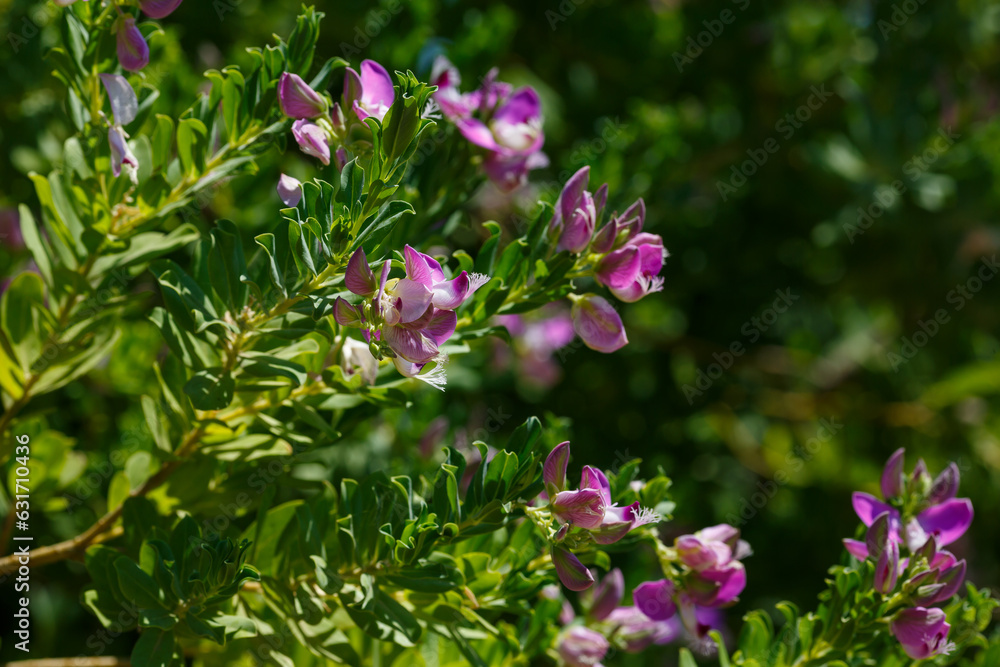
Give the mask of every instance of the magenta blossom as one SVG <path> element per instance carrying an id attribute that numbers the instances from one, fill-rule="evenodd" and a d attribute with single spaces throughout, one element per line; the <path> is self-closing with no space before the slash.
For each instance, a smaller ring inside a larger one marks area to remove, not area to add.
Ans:
<path id="1" fill-rule="evenodd" d="M 558 640 L 558 653 L 565 663 L 571 667 L 599 667 L 610 646 L 607 640 L 602 634 L 581 625 L 572 625 L 561 634 Z"/>
<path id="2" fill-rule="evenodd" d="M 558 521 L 588 530 L 595 541 L 601 544 L 610 544 L 618 541 L 634 528 L 659 521 L 660 517 L 654 512 L 641 506 L 637 502 L 623 508 L 614 503 L 611 497 L 609 482 L 603 472 L 590 466 L 584 466 L 581 476 L 580 488 L 576 490 L 566 490 L 566 472 L 569 456 L 569 442 L 563 442 L 551 451 L 543 467 L 543 480 L 550 497 L 550 509 Z"/>
<path id="3" fill-rule="evenodd" d="M 318 118 L 326 114 L 328 108 L 328 104 L 325 98 L 314 90 L 299 75 L 285 71 L 280 78 L 278 86 L 278 96 L 281 109 L 285 115 L 296 120 Z"/>
<path id="4" fill-rule="evenodd" d="M 552 546 L 550 554 L 556 572 L 565 587 L 574 591 L 584 591 L 594 584 L 594 576 L 573 553 L 560 546 Z"/>
<path id="5" fill-rule="evenodd" d="M 607 185 L 602 186 L 597 199 L 586 189 L 589 179 L 590 166 L 585 166 L 577 171 L 565 184 L 556 202 L 553 217 L 549 228 L 551 232 L 558 234 L 557 251 L 568 250 L 575 253 L 583 252 L 589 246 L 604 204 L 602 198 L 606 199 Z"/>
<path id="6" fill-rule="evenodd" d="M 617 641 L 626 652 L 637 653 L 642 651 L 654 644 L 661 645 L 673 642 L 681 635 L 682 627 L 676 616 L 664 621 L 659 621 L 651 619 L 636 606 L 623 606 L 615 609 L 605 620 L 606 624 L 614 634 Z"/>
<path id="7" fill-rule="evenodd" d="M 867 493 L 855 492 L 852 497 L 852 504 L 858 516 L 866 526 L 870 526 L 879 515 L 888 513 L 890 535 L 896 542 L 905 544 L 910 551 L 915 551 L 925 544 L 930 537 L 934 537 L 937 546 L 945 546 L 959 539 L 971 525 L 974 513 L 971 501 L 965 498 L 955 498 L 959 482 L 958 468 L 950 465 L 932 485 L 924 463 L 920 461 L 908 484 L 902 473 L 903 455 L 900 449 L 890 457 L 882 476 L 882 489 L 888 501 L 898 496 L 908 487 L 923 496 L 922 510 L 904 526 L 899 510 Z"/>
<path id="8" fill-rule="evenodd" d="M 166 17 L 178 8 L 183 0 L 140 0 L 139 3 L 140 8 L 145 14 L 154 19 L 161 19 Z"/>
<path id="9" fill-rule="evenodd" d="M 301 150 L 308 155 L 318 158 L 325 165 L 329 165 L 331 152 L 327 133 L 318 125 L 306 119 L 301 119 L 292 124 L 293 135 Z"/>
<path id="10" fill-rule="evenodd" d="M 487 122 L 470 116 L 456 119 L 455 124 L 466 139 L 487 151 L 484 169 L 492 181 L 504 191 L 511 191 L 524 183 L 529 170 L 546 165 L 548 160 L 540 153 L 544 141 L 540 100 L 533 88 L 527 87 L 515 92 L 502 102 Z M 484 107 L 483 100 L 489 100 L 495 90 L 481 91 L 480 109 Z"/>
<path id="11" fill-rule="evenodd" d="M 675 546 L 680 562 L 691 569 L 684 581 L 685 592 L 695 605 L 707 607 L 720 607 L 734 603 L 746 585 L 746 571 L 740 560 L 750 554 L 749 544 L 739 538 L 739 530 L 726 524 L 720 524 L 676 539 Z"/>
<path id="12" fill-rule="evenodd" d="M 458 320 L 454 310 L 461 302 L 446 298 L 450 291 L 443 286 L 439 294 L 430 286 L 409 277 L 389 279 L 391 264 L 388 260 L 382 264 L 381 278 L 377 280 L 362 249 L 358 249 L 349 260 L 345 273 L 345 285 L 353 293 L 364 298 L 362 305 L 353 305 L 339 297 L 334 304 L 334 317 L 341 326 L 361 328 L 366 339 L 376 349 L 389 356 L 400 373 L 408 377 L 417 377 L 441 389 L 445 381 L 444 366 L 448 358 L 439 350 L 455 331 Z M 423 262 L 427 256 L 410 249 L 414 262 Z M 433 372 L 424 372 L 433 362 Z"/>
<path id="13" fill-rule="evenodd" d="M 641 584 L 633 590 L 633 599 L 636 606 L 644 615 L 653 620 L 666 621 L 675 615 L 677 608 L 674 599 L 676 586 L 673 581 L 665 579 L 657 581 L 648 581 Z"/>
<path id="14" fill-rule="evenodd" d="M 588 617 L 598 621 L 606 619 L 621 603 L 624 593 L 625 584 L 623 575 L 620 569 L 614 567 L 592 590 L 588 606 Z"/>
<path id="15" fill-rule="evenodd" d="M 381 122 L 391 106 L 395 98 L 395 92 L 392 79 L 383 66 L 373 60 L 363 60 L 360 66 L 360 74 L 351 68 L 347 68 L 347 75 L 345 79 L 343 95 L 345 110 L 353 110 L 358 119 L 363 121 L 366 117 L 373 116 Z"/>
<path id="16" fill-rule="evenodd" d="M 149 63 L 149 49 L 144 37 L 136 24 L 135 18 L 123 15 L 116 20 L 113 28 L 116 35 L 117 54 L 120 63 L 125 70 L 136 71 L 143 69 Z"/>
<path id="17" fill-rule="evenodd" d="M 111 163 L 113 176 L 118 177 L 124 171 L 134 185 L 138 183 L 137 171 L 139 166 L 138 160 L 127 143 L 128 136 L 120 126 L 109 127 L 108 136 L 111 151 Z"/>
<path id="18" fill-rule="evenodd" d="M 511 337 L 510 348 L 498 340 L 497 353 L 497 363 L 504 366 L 509 358 L 509 350 L 513 351 L 519 378 L 532 385 L 545 388 L 554 386 L 561 377 L 562 371 L 554 356 L 559 350 L 573 341 L 576 336 L 568 309 L 560 304 L 550 304 L 528 315 L 499 315 L 496 321 L 507 329 Z"/>
<path id="19" fill-rule="evenodd" d="M 445 117 L 454 122 L 462 118 L 468 118 L 479 105 L 479 96 L 475 93 L 461 93 L 459 89 L 461 82 L 460 73 L 445 56 L 441 55 L 436 58 L 432 67 L 430 82 L 439 89 L 432 95 Z"/>
<path id="20" fill-rule="evenodd" d="M 948 654 L 954 648 L 954 644 L 946 641 L 950 626 L 945 620 L 946 614 L 941 609 L 917 607 L 901 610 L 890 623 L 890 630 L 902 646 L 906 654 L 913 660 L 923 660 L 934 656 Z"/>
<path id="21" fill-rule="evenodd" d="M 610 353 L 619 349 L 628 343 L 625 329 L 620 317 L 613 306 L 605 298 L 592 294 L 569 295 L 572 302 L 571 315 L 574 330 L 589 348 L 599 352 Z"/>
<path id="22" fill-rule="evenodd" d="M 404 248 L 404 259 L 408 278 L 427 287 L 431 293 L 431 303 L 438 308 L 453 310 L 458 307 L 483 285 L 489 281 L 489 277 L 482 274 L 474 273 L 470 275 L 464 270 L 452 280 L 447 280 L 439 262 L 430 256 L 419 252 L 407 244 Z"/>
<path id="23" fill-rule="evenodd" d="M 668 254 L 659 235 L 640 233 L 630 239 L 623 247 L 608 254 L 598 263 L 595 277 L 600 284 L 607 286 L 618 299 L 625 302 L 635 302 L 647 295 L 662 290 L 664 279 L 658 275 Z"/>

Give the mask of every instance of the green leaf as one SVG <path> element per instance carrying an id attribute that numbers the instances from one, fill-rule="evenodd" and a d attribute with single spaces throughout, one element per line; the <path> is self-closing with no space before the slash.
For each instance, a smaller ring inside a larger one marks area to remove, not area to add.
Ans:
<path id="1" fill-rule="evenodd" d="M 220 367 L 216 367 L 197 372 L 185 385 L 184 390 L 189 396 L 195 408 L 202 410 L 218 410 L 227 407 L 232 401 L 235 390 L 235 383 L 230 373 L 226 372 Z"/>
<path id="2" fill-rule="evenodd" d="M 292 386 L 297 387 L 305 383 L 307 376 L 306 369 L 300 364 L 273 356 L 260 354 L 248 355 L 248 360 L 241 367 L 244 373 L 252 376 L 265 378 L 274 377 L 284 377 L 292 380 Z"/>
<path id="3" fill-rule="evenodd" d="M 125 556 L 121 556 L 113 562 L 117 576 L 117 581 L 121 591 L 125 598 L 132 601 L 140 608 L 157 609 L 163 607 L 159 588 L 153 578 L 145 572 L 133 561 Z"/>
<path id="4" fill-rule="evenodd" d="M 155 628 L 150 628 L 141 633 L 138 641 L 133 649 L 131 656 L 131 667 L 169 667 L 173 658 L 175 647 L 174 631 Z"/>
<path id="5" fill-rule="evenodd" d="M 361 245 L 367 253 L 373 253 L 382 241 L 388 236 L 403 215 L 414 213 L 414 209 L 409 203 L 402 200 L 393 200 L 384 205 L 365 228 L 361 232 L 352 246 L 352 251 Z"/>
<path id="6" fill-rule="evenodd" d="M 52 260 L 46 243 L 43 242 L 38 226 L 29 208 L 22 203 L 19 207 L 20 226 L 25 245 L 31 253 L 40 272 L 45 281 L 50 287 L 53 285 Z"/>
<path id="7" fill-rule="evenodd" d="M 169 630 L 176 625 L 179 619 L 175 614 L 165 609 L 144 609 L 139 611 L 138 626 L 145 628 L 158 628 L 164 630 Z"/>
<path id="8" fill-rule="evenodd" d="M 161 414 L 155 400 L 148 396 L 144 395 L 141 398 L 142 407 L 146 422 L 149 428 L 154 441 L 158 448 L 165 452 L 171 452 L 172 448 L 168 432 L 161 418 Z"/>
<path id="9" fill-rule="evenodd" d="M 177 130 L 177 144 L 178 152 L 183 174 L 189 174 L 195 172 L 204 172 L 204 158 L 207 148 L 208 131 L 204 123 L 196 118 L 185 118 L 180 121 Z"/>
<path id="10" fill-rule="evenodd" d="M 172 118 L 157 113 L 156 118 L 156 127 L 153 132 L 152 137 L 153 161 L 152 165 L 154 169 L 164 169 L 171 158 L 174 135 L 174 123 Z"/>

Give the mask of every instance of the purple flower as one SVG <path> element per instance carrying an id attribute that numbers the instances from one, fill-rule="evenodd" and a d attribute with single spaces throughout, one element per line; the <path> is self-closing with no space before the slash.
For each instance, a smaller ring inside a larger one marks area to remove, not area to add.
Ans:
<path id="1" fill-rule="evenodd" d="M 129 71 L 137 71 L 142 69 L 149 63 L 149 48 L 133 17 L 123 15 L 118 18 L 113 26 L 116 34 L 117 54 L 119 61 L 123 68 Z"/>
<path id="2" fill-rule="evenodd" d="M 951 626 L 946 621 L 945 612 L 940 609 L 917 607 L 901 610 L 890 623 L 890 630 L 902 646 L 905 652 L 911 659 L 920 660 L 948 653 L 954 648 L 954 644 L 947 642 L 947 636 Z"/>
<path id="3" fill-rule="evenodd" d="M 883 497 L 887 499 L 902 495 L 904 489 L 905 481 L 904 470 L 903 472 L 905 448 L 899 448 L 889 458 L 883 470 L 880 484 Z"/>
<path id="4" fill-rule="evenodd" d="M 160 19 L 164 18 L 170 14 L 180 6 L 182 0 L 140 0 L 139 5 L 142 11 L 147 15 L 155 19 Z"/>
<path id="5" fill-rule="evenodd" d="M 138 183 L 137 174 L 138 162 L 127 142 L 128 136 L 122 128 L 116 125 L 109 128 L 108 135 L 111 154 L 112 172 L 116 178 L 124 170 L 134 185 Z"/>
<path id="6" fill-rule="evenodd" d="M 633 590 L 633 598 L 635 606 L 648 618 L 659 621 L 666 621 L 675 615 L 677 608 L 674 600 L 675 586 L 673 581 L 665 579 L 657 581 L 648 581 L 641 584 Z"/>
<path id="7" fill-rule="evenodd" d="M 327 101 L 307 84 L 301 77 L 294 73 L 284 72 L 280 78 L 278 86 L 278 98 L 283 113 L 290 118 L 297 119 L 310 119 L 317 118 L 325 114 L 328 108 Z"/>
<path id="8" fill-rule="evenodd" d="M 564 441 L 555 447 L 548 455 L 543 467 L 543 480 L 547 493 L 551 498 L 566 487 L 566 479 L 570 450 L 570 441 Z"/>
<path id="9" fill-rule="evenodd" d="M 382 264 L 381 278 L 377 282 L 362 248 L 352 255 L 345 272 L 345 284 L 354 294 L 364 297 L 367 302 L 361 307 L 351 304 L 339 297 L 334 304 L 334 317 L 341 326 L 362 328 L 370 343 L 373 339 L 388 349 L 387 353 L 400 373 L 408 377 L 416 377 L 440 388 L 445 382 L 444 367 L 447 358 L 439 349 L 453 334 L 457 325 L 457 317 L 452 310 L 437 308 L 432 304 L 433 292 L 426 286 L 408 278 L 388 280 L 391 264 L 388 260 Z M 425 370 L 431 362 L 435 363 L 434 370 L 426 374 Z"/>
<path id="10" fill-rule="evenodd" d="M 636 606 L 625 606 L 616 608 L 605 620 L 606 624 L 611 627 L 618 642 L 626 652 L 635 653 L 641 652 L 653 644 L 667 644 L 677 639 L 681 635 L 682 627 L 676 615 L 665 621 L 657 621 L 650 618 L 646 615 Z"/>
<path id="11" fill-rule="evenodd" d="M 575 253 L 583 252 L 590 244 L 600 212 L 597 207 L 592 194 L 586 190 L 589 179 L 590 166 L 585 166 L 577 171 L 565 184 L 556 202 L 553 218 L 550 224 L 550 230 L 559 233 L 557 247 L 558 251 L 568 250 Z"/>
<path id="12" fill-rule="evenodd" d="M 601 297 L 593 294 L 569 295 L 572 302 L 571 315 L 574 329 L 586 345 L 593 350 L 606 353 L 614 352 L 629 343 L 620 317 L 608 301 Z"/>
<path id="13" fill-rule="evenodd" d="M 551 550 L 551 558 L 557 573 L 564 586 L 571 590 L 582 591 L 593 585 L 594 581 L 592 573 L 581 563 L 577 557 L 565 548 L 558 546 L 553 546 Z"/>
<path id="14" fill-rule="evenodd" d="M 293 135 L 301 150 L 308 155 L 318 158 L 324 165 L 328 165 L 330 161 L 330 148 L 327 133 L 318 125 L 306 119 L 301 119 L 292 124 Z"/>
<path id="15" fill-rule="evenodd" d="M 620 569 L 616 568 L 610 571 L 593 589 L 589 610 L 590 617 L 598 621 L 606 619 L 619 605 L 624 594 L 624 578 Z"/>
<path id="16" fill-rule="evenodd" d="M 302 197 L 302 186 L 301 182 L 292 177 L 282 173 L 279 178 L 277 186 L 277 191 L 282 202 L 288 207 L 296 207 Z"/>
<path id="17" fill-rule="evenodd" d="M 506 192 L 519 186 L 524 180 L 528 171 L 548 161 L 539 154 L 544 141 L 540 100 L 533 88 L 527 87 L 515 92 L 502 102 L 493 114 L 488 124 L 477 118 L 467 117 L 455 119 L 455 124 L 468 141 L 487 150 L 488 154 L 484 167 L 491 180 Z M 481 90 L 480 109 L 484 109 L 490 99 L 503 92 L 492 88 Z"/>
<path id="18" fill-rule="evenodd" d="M 405 266 L 408 278 L 428 288 L 432 294 L 431 303 L 437 308 L 452 310 L 457 308 L 477 290 L 489 280 L 488 276 L 474 273 L 470 276 L 466 271 L 462 271 L 458 276 L 451 280 L 446 280 L 441 264 L 430 256 L 419 252 L 408 245 L 404 247 Z"/>
<path id="19" fill-rule="evenodd" d="M 565 663 L 571 667 L 599 667 L 610 646 L 607 640 L 602 634 L 581 625 L 572 625 L 560 635 L 558 642 L 558 653 Z"/>
<path id="20" fill-rule="evenodd" d="M 866 526 L 870 526 L 879 515 L 887 512 L 892 539 L 905 544 L 911 551 L 915 551 L 925 544 L 929 537 L 934 537 L 938 545 L 944 546 L 957 540 L 963 535 L 971 524 L 973 517 L 973 506 L 969 499 L 951 499 L 923 510 L 901 530 L 901 518 L 898 510 L 884 503 L 867 493 L 855 492 L 852 497 L 852 502 L 857 515 Z"/>
<path id="21" fill-rule="evenodd" d="M 692 535 L 680 536 L 675 542 L 679 560 L 691 570 L 685 581 L 685 592 L 696 605 L 707 607 L 718 607 L 727 605 L 735 601 L 746 585 L 745 569 L 740 560 L 750 553 L 749 544 L 739 539 L 739 530 L 725 523 L 700 530 Z"/>
<path id="22" fill-rule="evenodd" d="M 103 73 L 99 76 L 110 100 L 114 124 L 121 126 L 127 125 L 134 120 L 138 112 L 138 103 L 136 94 L 126 78 L 120 75 Z"/>
<path id="23" fill-rule="evenodd" d="M 432 67 L 430 82 L 439 88 L 433 96 L 445 117 L 454 122 L 462 118 L 468 118 L 479 105 L 479 96 L 472 93 L 461 93 L 459 89 L 461 82 L 460 73 L 445 56 L 441 55 L 436 58 Z"/>
<path id="24" fill-rule="evenodd" d="M 658 275 L 668 254 L 659 235 L 640 233 L 633 237 L 620 249 L 610 253 L 600 260 L 597 266 L 596 275 L 597 282 L 608 287 L 619 300 L 626 302 L 634 302 L 651 293 L 661 291 L 663 287 L 663 278 Z"/>
<path id="25" fill-rule="evenodd" d="M 559 521 L 589 530 L 592 537 L 598 544 L 610 544 L 619 540 L 634 528 L 661 520 L 658 514 L 650 510 L 641 508 L 638 502 L 623 508 L 613 503 L 610 491 L 610 485 L 603 472 L 590 466 L 584 466 L 581 475 L 580 488 L 576 490 L 566 490 L 566 469 L 569 456 L 569 443 L 565 441 L 552 450 L 546 460 L 543 470 L 543 480 L 550 498 L 550 508 L 555 518 Z"/>
<path id="26" fill-rule="evenodd" d="M 354 70 L 348 67 L 344 85 L 343 97 L 345 108 L 353 110 L 360 121 L 372 115 L 381 122 L 391 106 L 395 98 L 395 92 L 392 79 L 383 66 L 373 60 L 363 60 L 360 66 L 360 75 Z"/>

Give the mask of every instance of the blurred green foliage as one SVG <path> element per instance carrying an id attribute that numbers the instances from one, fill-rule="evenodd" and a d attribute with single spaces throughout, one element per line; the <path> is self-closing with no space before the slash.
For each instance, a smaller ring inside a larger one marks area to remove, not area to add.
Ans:
<path id="1" fill-rule="evenodd" d="M 634 456 L 671 476 L 679 509 L 669 535 L 741 516 L 743 535 L 755 548 L 746 593 L 730 616 L 786 598 L 810 608 L 827 568 L 857 524 L 849 499 L 852 489 L 873 490 L 883 461 L 898 446 L 939 470 L 947 460 L 959 461 L 962 489 L 979 510 L 971 530 L 953 550 L 969 560 L 969 580 L 994 588 L 1000 568 L 1000 517 L 990 510 L 1000 502 L 1000 422 L 994 413 L 1000 389 L 1000 281 L 972 282 L 1000 247 L 995 215 L 1000 189 L 1000 125 L 997 121 L 1000 3 L 979 0 L 945 3 L 848 1 L 679 3 L 674 0 L 389 1 L 328 4 L 319 55 L 367 58 L 426 77 L 435 54 L 446 53 L 471 83 L 497 65 L 504 80 L 537 86 L 545 103 L 549 169 L 535 174 L 536 187 L 554 195 L 570 172 L 590 163 L 593 183 L 609 182 L 612 208 L 622 209 L 639 195 L 648 203 L 647 227 L 670 248 L 664 292 L 622 310 L 632 345 L 611 356 L 573 346 L 557 355 L 563 379 L 549 391 L 527 388 L 496 366 L 489 344 L 455 360 L 447 394 L 426 390 L 411 410 L 386 414 L 345 445 L 301 456 L 281 483 L 290 487 L 334 465 L 339 475 L 405 471 L 445 444 L 478 439 L 499 445 L 514 426 L 541 409 L 566 419 L 576 461 L 608 468 Z M 150 361 L 162 348 L 156 330 L 137 311 L 104 368 L 42 400 L 36 409 L 56 430 L 32 435 L 37 458 L 64 470 L 65 489 L 34 490 L 52 508 L 71 496 L 70 510 L 43 528 L 55 540 L 72 536 L 99 515 L 111 476 L 100 472 L 113 451 L 122 466 L 152 447 L 137 396 L 157 388 Z M 0 155 L 0 209 L 36 203 L 27 171 L 48 171 L 70 129 L 64 125 L 61 90 L 42 54 L 55 42 L 54 5 L 17 0 L 0 5 Z M 291 0 L 189 0 L 154 35 L 148 78 L 170 71 L 177 88 L 160 89 L 164 113 L 179 114 L 207 68 L 249 61 L 244 49 L 290 30 L 299 5 Z M 81 652 L 96 622 L 68 595 L 80 566 L 45 571 L 45 586 L 37 597 L 36 642 L 58 641 L 70 653 Z M 277 195 L 250 180 L 235 180 L 199 200 L 198 219 L 235 219 L 248 238 L 275 221 Z M 294 150 L 261 157 L 262 172 L 309 178 L 311 165 Z M 492 196 L 466 214 L 471 222 L 507 214 Z M 23 271 L 25 256 L 0 248 L 0 276 Z M 617 553 L 614 561 L 627 573 L 652 553 Z M 437 415 L 448 421 L 419 448 L 423 424 Z M 779 290 L 795 296 L 785 313 L 769 313 Z M 153 291 L 146 273 L 129 286 L 133 292 Z"/>

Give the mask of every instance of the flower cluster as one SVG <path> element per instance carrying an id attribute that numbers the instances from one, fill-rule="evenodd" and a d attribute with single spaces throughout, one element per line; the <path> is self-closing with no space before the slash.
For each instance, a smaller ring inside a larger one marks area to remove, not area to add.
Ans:
<path id="1" fill-rule="evenodd" d="M 409 377 L 418 377 L 441 389 L 445 381 L 444 368 L 447 358 L 439 349 L 455 331 L 457 320 L 455 310 L 487 281 L 488 277 L 463 271 L 453 278 L 447 279 L 440 263 L 432 257 L 417 251 L 407 245 L 403 252 L 406 277 L 389 279 L 392 264 L 390 260 L 383 262 L 380 278 L 376 279 L 363 250 L 359 248 L 351 257 L 346 268 L 345 283 L 350 292 L 364 299 L 358 304 L 351 304 L 341 296 L 337 298 L 334 308 L 335 319 L 341 326 L 361 329 L 371 356 L 378 360 L 389 357 L 402 375 Z M 436 365 L 431 373 L 421 374 L 432 361 Z"/>
<path id="2" fill-rule="evenodd" d="M 679 614 L 649 616 L 638 604 L 650 605 L 650 582 L 640 585 L 633 593 L 634 605 L 622 606 L 625 584 L 621 571 L 615 567 L 591 589 L 581 595 L 582 615 L 577 616 L 572 606 L 564 601 L 559 621 L 565 626 L 556 640 L 558 653 L 567 665 L 574 667 L 599 665 L 612 646 L 627 653 L 638 653 L 653 645 L 665 645 L 686 636 L 697 646 L 704 644 L 708 631 L 721 629 L 723 617 L 717 608 L 696 606 Z M 544 591 L 548 597 L 558 597 L 558 591 Z"/>
<path id="3" fill-rule="evenodd" d="M 514 90 L 511 85 L 497 80 L 498 70 L 494 69 L 489 72 L 478 90 L 462 93 L 459 88 L 461 81 L 458 70 L 443 56 L 439 56 L 432 69 L 431 83 L 438 88 L 433 98 L 446 118 L 453 123 L 467 140 L 485 151 L 483 169 L 490 180 L 503 191 L 509 192 L 525 184 L 529 170 L 547 166 L 548 160 L 542 150 L 544 139 L 540 98 L 531 86 Z"/>
<path id="4" fill-rule="evenodd" d="M 549 228 L 550 237 L 556 242 L 556 251 L 567 251 L 580 255 L 584 266 L 580 273 L 593 276 L 597 283 L 608 288 L 615 297 L 624 302 L 635 302 L 647 295 L 662 290 L 663 279 L 659 274 L 668 255 L 660 236 L 642 231 L 645 220 L 645 205 L 641 197 L 620 215 L 614 211 L 606 224 L 599 228 L 607 200 L 608 189 L 605 183 L 594 193 L 588 191 L 589 167 L 585 166 L 576 172 L 566 183 L 558 198 Z M 573 324 L 577 333 L 588 347 L 606 353 L 616 351 L 628 342 L 622 322 L 614 307 L 604 298 L 594 294 L 571 295 Z"/>
<path id="5" fill-rule="evenodd" d="M 113 25 L 112 29 L 116 37 L 116 49 L 119 62 L 124 69 L 130 71 L 138 71 L 144 68 L 149 62 L 149 47 L 140 29 L 136 24 L 136 17 L 123 13 L 116 3 L 115 7 L 119 14 Z M 138 0 L 139 9 L 150 18 L 161 19 L 166 17 L 179 7 L 183 0 Z M 78 0 L 55 0 L 55 4 L 65 7 L 73 4 Z"/>
<path id="6" fill-rule="evenodd" d="M 364 118 L 373 117 L 381 122 L 395 99 L 395 89 L 389 73 L 377 61 L 363 60 L 360 66 L 360 73 L 351 68 L 347 68 L 341 101 L 331 104 L 327 97 L 317 92 L 298 75 L 290 72 L 283 73 L 279 81 L 278 92 L 279 103 L 284 114 L 293 120 L 292 133 L 302 152 L 318 159 L 325 165 L 329 165 L 332 156 L 340 169 L 346 162 L 346 152 L 342 146 L 331 153 L 331 146 L 345 143 L 350 127 L 363 124 Z"/>
<path id="7" fill-rule="evenodd" d="M 562 442 L 551 451 L 544 464 L 543 478 L 549 511 L 560 527 L 556 534 L 556 543 L 552 548 L 551 556 L 559 577 L 567 588 L 578 591 L 588 589 L 594 582 L 593 575 L 563 543 L 575 527 L 583 531 L 573 535 L 574 542 L 588 538 L 598 544 L 607 545 L 622 539 L 629 531 L 640 526 L 660 521 L 660 515 L 647 508 L 642 508 L 638 502 L 622 507 L 613 502 L 609 481 L 603 472 L 591 466 L 583 466 L 579 489 L 568 489 L 566 480 L 570 449 L 569 442 Z"/>
<path id="8" fill-rule="evenodd" d="M 970 499 L 956 498 L 959 482 L 959 470 L 953 462 L 933 481 L 923 461 L 919 461 L 911 476 L 904 475 L 904 449 L 899 449 L 889 459 L 882 474 L 881 487 L 884 502 L 867 493 L 857 492 L 852 497 L 854 509 L 867 528 L 864 541 L 844 539 L 845 548 L 857 559 L 874 561 L 875 569 L 872 586 L 878 592 L 906 606 L 892 616 L 890 628 L 908 656 L 914 659 L 922 659 L 950 652 L 953 645 L 946 640 L 950 627 L 942 610 L 930 606 L 946 601 L 958 592 L 965 578 L 966 561 L 941 548 L 958 540 L 972 524 L 973 508 Z"/>

